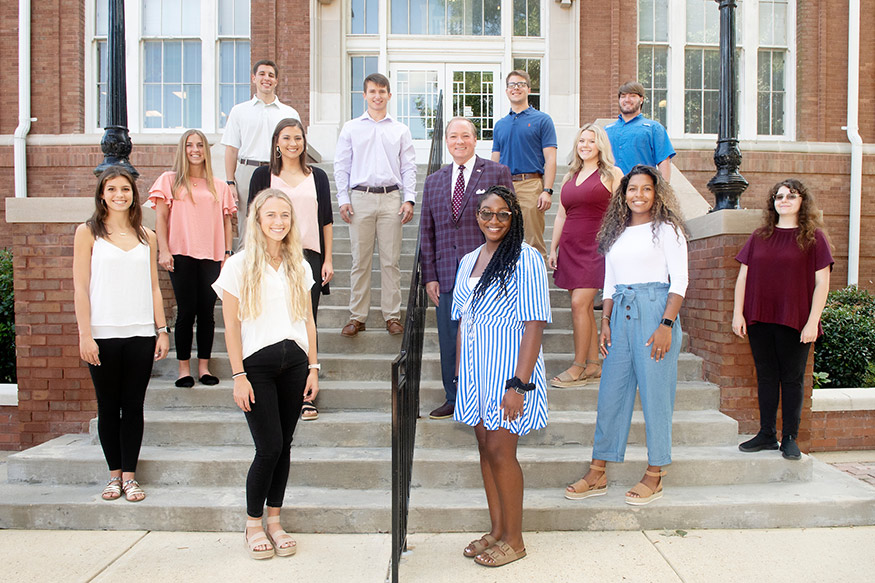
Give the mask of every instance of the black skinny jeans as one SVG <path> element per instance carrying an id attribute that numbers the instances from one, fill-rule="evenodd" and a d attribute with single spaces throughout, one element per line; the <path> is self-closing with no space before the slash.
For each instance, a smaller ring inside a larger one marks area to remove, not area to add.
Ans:
<path id="1" fill-rule="evenodd" d="M 782 438 L 789 435 L 797 436 L 801 414 L 805 368 L 811 344 L 800 342 L 800 332 L 790 327 L 778 324 L 764 323 L 756 323 L 748 326 L 748 337 L 755 363 L 758 383 L 758 396 L 760 415 L 760 432 L 769 435 L 776 435 L 776 419 L 779 397 L 781 402 L 782 414 Z"/>
<path id="2" fill-rule="evenodd" d="M 89 366 L 97 398 L 98 412 L 98 435 L 110 471 L 120 469 L 124 472 L 135 472 L 142 440 L 144 424 L 143 415 L 145 393 L 151 375 L 156 341 L 156 337 L 131 337 L 127 338 L 97 339 L 101 366 Z"/>
<path id="3" fill-rule="evenodd" d="M 243 366 L 255 395 L 255 403 L 251 403 L 251 410 L 245 414 L 255 445 L 256 453 L 248 473 L 246 485 L 247 513 L 254 518 L 262 517 L 264 505 L 277 508 L 282 507 L 290 466 L 290 448 L 294 431 L 298 421 L 309 371 L 307 354 L 293 341 L 285 340 L 260 350 L 243 360 Z"/>
<path id="4" fill-rule="evenodd" d="M 303 254 L 304 258 L 310 267 L 315 283 L 311 290 L 311 298 L 314 326 L 317 320 L 317 312 L 320 300 L 322 287 L 321 268 L 322 261 L 321 254 L 309 249 L 304 249 Z"/>
<path id="5" fill-rule="evenodd" d="M 190 360 L 195 318 L 197 319 L 197 359 L 210 359 L 215 330 L 214 311 L 217 297 L 211 286 L 218 278 L 221 268 L 221 262 L 204 259 L 196 259 L 182 255 L 173 255 L 174 271 L 169 273 L 177 304 L 177 316 L 175 326 L 175 343 L 178 360 L 186 361 Z"/>

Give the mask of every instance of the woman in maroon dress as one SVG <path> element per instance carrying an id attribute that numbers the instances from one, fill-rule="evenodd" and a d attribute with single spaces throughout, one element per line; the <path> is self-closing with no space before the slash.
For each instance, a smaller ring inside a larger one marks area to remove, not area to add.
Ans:
<path id="1" fill-rule="evenodd" d="M 555 219 L 548 264 L 553 271 L 556 285 L 570 291 L 575 356 L 571 366 L 552 380 L 551 384 L 556 387 L 570 387 L 584 385 L 589 378 L 598 378 L 602 372 L 598 355 L 597 330 L 593 307 L 595 295 L 603 285 L 605 272 L 603 256 L 598 253 L 596 238 L 602 219 L 610 201 L 611 193 L 618 188 L 623 174 L 614 164 L 609 140 L 604 130 L 593 124 L 587 124 L 578 132 L 569 171 L 564 177 L 561 192 L 561 203 Z"/>
<path id="2" fill-rule="evenodd" d="M 732 331 L 740 337 L 748 336 L 757 374 L 760 429 L 755 437 L 738 446 L 743 453 L 779 449 L 776 433 L 776 420 L 779 394 L 782 408 L 782 440 L 780 448 L 785 459 L 800 460 L 801 453 L 796 441 L 801 414 L 805 368 L 811 345 L 822 332 L 820 318 L 827 299 L 833 258 L 813 194 L 798 180 L 790 179 L 778 183 L 771 190 L 765 204 L 763 225 L 752 234 L 736 258 L 741 264 L 735 289 Z"/>

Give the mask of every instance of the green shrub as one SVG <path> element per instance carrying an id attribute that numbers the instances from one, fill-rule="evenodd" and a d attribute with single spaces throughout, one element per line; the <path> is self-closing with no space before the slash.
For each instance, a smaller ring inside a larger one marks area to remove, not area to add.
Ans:
<path id="1" fill-rule="evenodd" d="M 815 345 L 815 371 L 828 373 L 830 387 L 860 387 L 867 386 L 870 368 L 875 358 L 875 296 L 854 286 L 830 292 L 822 317 L 823 334 Z"/>
<path id="2" fill-rule="evenodd" d="M 0 383 L 16 383 L 16 371 L 14 309 L 12 252 L 7 249 L 0 249 Z"/>

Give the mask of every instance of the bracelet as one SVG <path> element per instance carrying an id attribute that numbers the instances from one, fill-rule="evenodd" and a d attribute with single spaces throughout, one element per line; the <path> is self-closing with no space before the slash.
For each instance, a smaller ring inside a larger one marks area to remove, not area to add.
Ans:
<path id="1" fill-rule="evenodd" d="M 608 315 L 604 315 L 603 314 L 602 319 L 610 321 L 611 317 Z"/>
<path id="2" fill-rule="evenodd" d="M 234 379 L 241 376 L 245 376 L 248 374 L 244 371 L 240 372 L 234 373 L 232 373 L 231 378 Z"/>
<path id="3" fill-rule="evenodd" d="M 321 364 L 317 363 L 312 363 L 308 365 L 308 369 L 312 369 L 321 370 Z"/>

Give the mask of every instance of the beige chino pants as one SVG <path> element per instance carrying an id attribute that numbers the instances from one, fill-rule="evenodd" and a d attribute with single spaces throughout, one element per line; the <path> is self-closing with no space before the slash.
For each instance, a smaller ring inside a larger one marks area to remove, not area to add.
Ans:
<path id="1" fill-rule="evenodd" d="M 513 184 L 521 209 L 524 221 L 525 241 L 539 252 L 542 256 L 546 256 L 546 248 L 544 239 L 545 221 L 545 213 L 537 209 L 538 198 L 543 191 L 543 178 L 533 178 L 526 180 L 515 182 Z"/>

